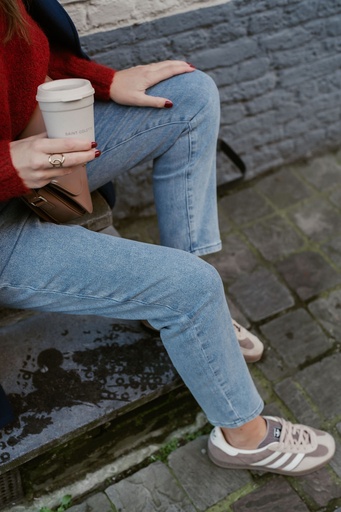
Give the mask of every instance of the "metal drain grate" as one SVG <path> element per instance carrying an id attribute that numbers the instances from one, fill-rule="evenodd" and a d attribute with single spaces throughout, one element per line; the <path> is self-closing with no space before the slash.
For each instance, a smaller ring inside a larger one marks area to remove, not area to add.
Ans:
<path id="1" fill-rule="evenodd" d="M 14 469 L 7 472 L 0 476 L 0 511 L 6 506 L 14 503 L 18 501 L 23 498 L 23 492 L 21 480 L 20 473 L 18 469 Z"/>

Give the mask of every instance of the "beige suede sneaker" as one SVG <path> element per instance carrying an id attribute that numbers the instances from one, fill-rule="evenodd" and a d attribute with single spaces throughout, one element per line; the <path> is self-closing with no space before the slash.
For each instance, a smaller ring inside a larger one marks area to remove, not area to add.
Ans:
<path id="1" fill-rule="evenodd" d="M 208 443 L 208 456 L 217 465 L 224 468 L 256 470 L 294 476 L 301 476 L 312 472 L 326 465 L 332 458 L 335 452 L 335 441 L 330 434 L 304 425 L 293 424 L 280 418 L 264 416 L 268 426 L 268 432 L 264 441 L 255 450 L 248 450 L 238 449 L 228 444 L 220 428 L 216 426 L 211 433 Z"/>
<path id="2" fill-rule="evenodd" d="M 253 334 L 232 319 L 232 321 L 235 331 L 237 339 L 246 362 L 249 363 L 253 363 L 259 361 L 261 358 L 264 350 L 264 346 L 262 342 Z"/>
<path id="3" fill-rule="evenodd" d="M 235 331 L 236 336 L 238 341 L 245 360 L 248 363 L 253 363 L 259 361 L 261 358 L 264 350 L 264 346 L 262 342 L 254 335 L 235 321 L 236 320 L 232 320 Z M 158 332 L 147 320 L 142 320 L 141 322 L 147 329 Z"/>

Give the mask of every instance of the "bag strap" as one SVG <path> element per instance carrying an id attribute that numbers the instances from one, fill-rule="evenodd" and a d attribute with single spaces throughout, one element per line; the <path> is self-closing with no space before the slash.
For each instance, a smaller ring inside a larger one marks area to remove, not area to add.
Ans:
<path id="1" fill-rule="evenodd" d="M 218 139 L 218 150 L 222 151 L 234 164 L 240 171 L 242 175 L 242 177 L 236 179 L 242 179 L 244 176 L 246 172 L 246 166 L 244 162 L 240 156 L 235 152 L 227 142 L 222 139 Z"/>

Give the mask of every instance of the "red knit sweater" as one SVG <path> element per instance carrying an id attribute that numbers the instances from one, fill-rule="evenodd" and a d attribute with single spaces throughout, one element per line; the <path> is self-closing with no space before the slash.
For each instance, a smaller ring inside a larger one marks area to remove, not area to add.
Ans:
<path id="1" fill-rule="evenodd" d="M 44 82 L 47 75 L 54 79 L 73 77 L 86 78 L 90 80 L 95 90 L 95 98 L 103 100 L 109 100 L 109 90 L 114 75 L 114 71 L 93 61 L 79 58 L 62 50 L 58 51 L 50 49 L 47 38 L 38 26 L 28 15 L 20 0 L 18 1 L 29 22 L 30 45 L 20 36 L 14 36 L 11 41 L 4 45 L 3 41 L 6 31 L 5 18 L 0 12 L 0 40 L 2 46 L 0 56 L 0 82 L 1 86 L 0 103 L 0 201 L 5 201 L 13 197 L 20 196 L 28 191 L 12 163 L 9 148 L 9 143 L 17 138 L 27 124 L 36 106 L 35 98 L 38 85 Z"/>

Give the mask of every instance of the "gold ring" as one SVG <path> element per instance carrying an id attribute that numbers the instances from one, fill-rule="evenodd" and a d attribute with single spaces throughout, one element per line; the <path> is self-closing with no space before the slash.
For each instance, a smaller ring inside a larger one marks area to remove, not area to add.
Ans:
<path id="1" fill-rule="evenodd" d="M 57 155 L 51 154 L 48 158 L 48 160 L 51 166 L 54 167 L 62 167 L 65 161 L 65 156 L 62 154 Z"/>

